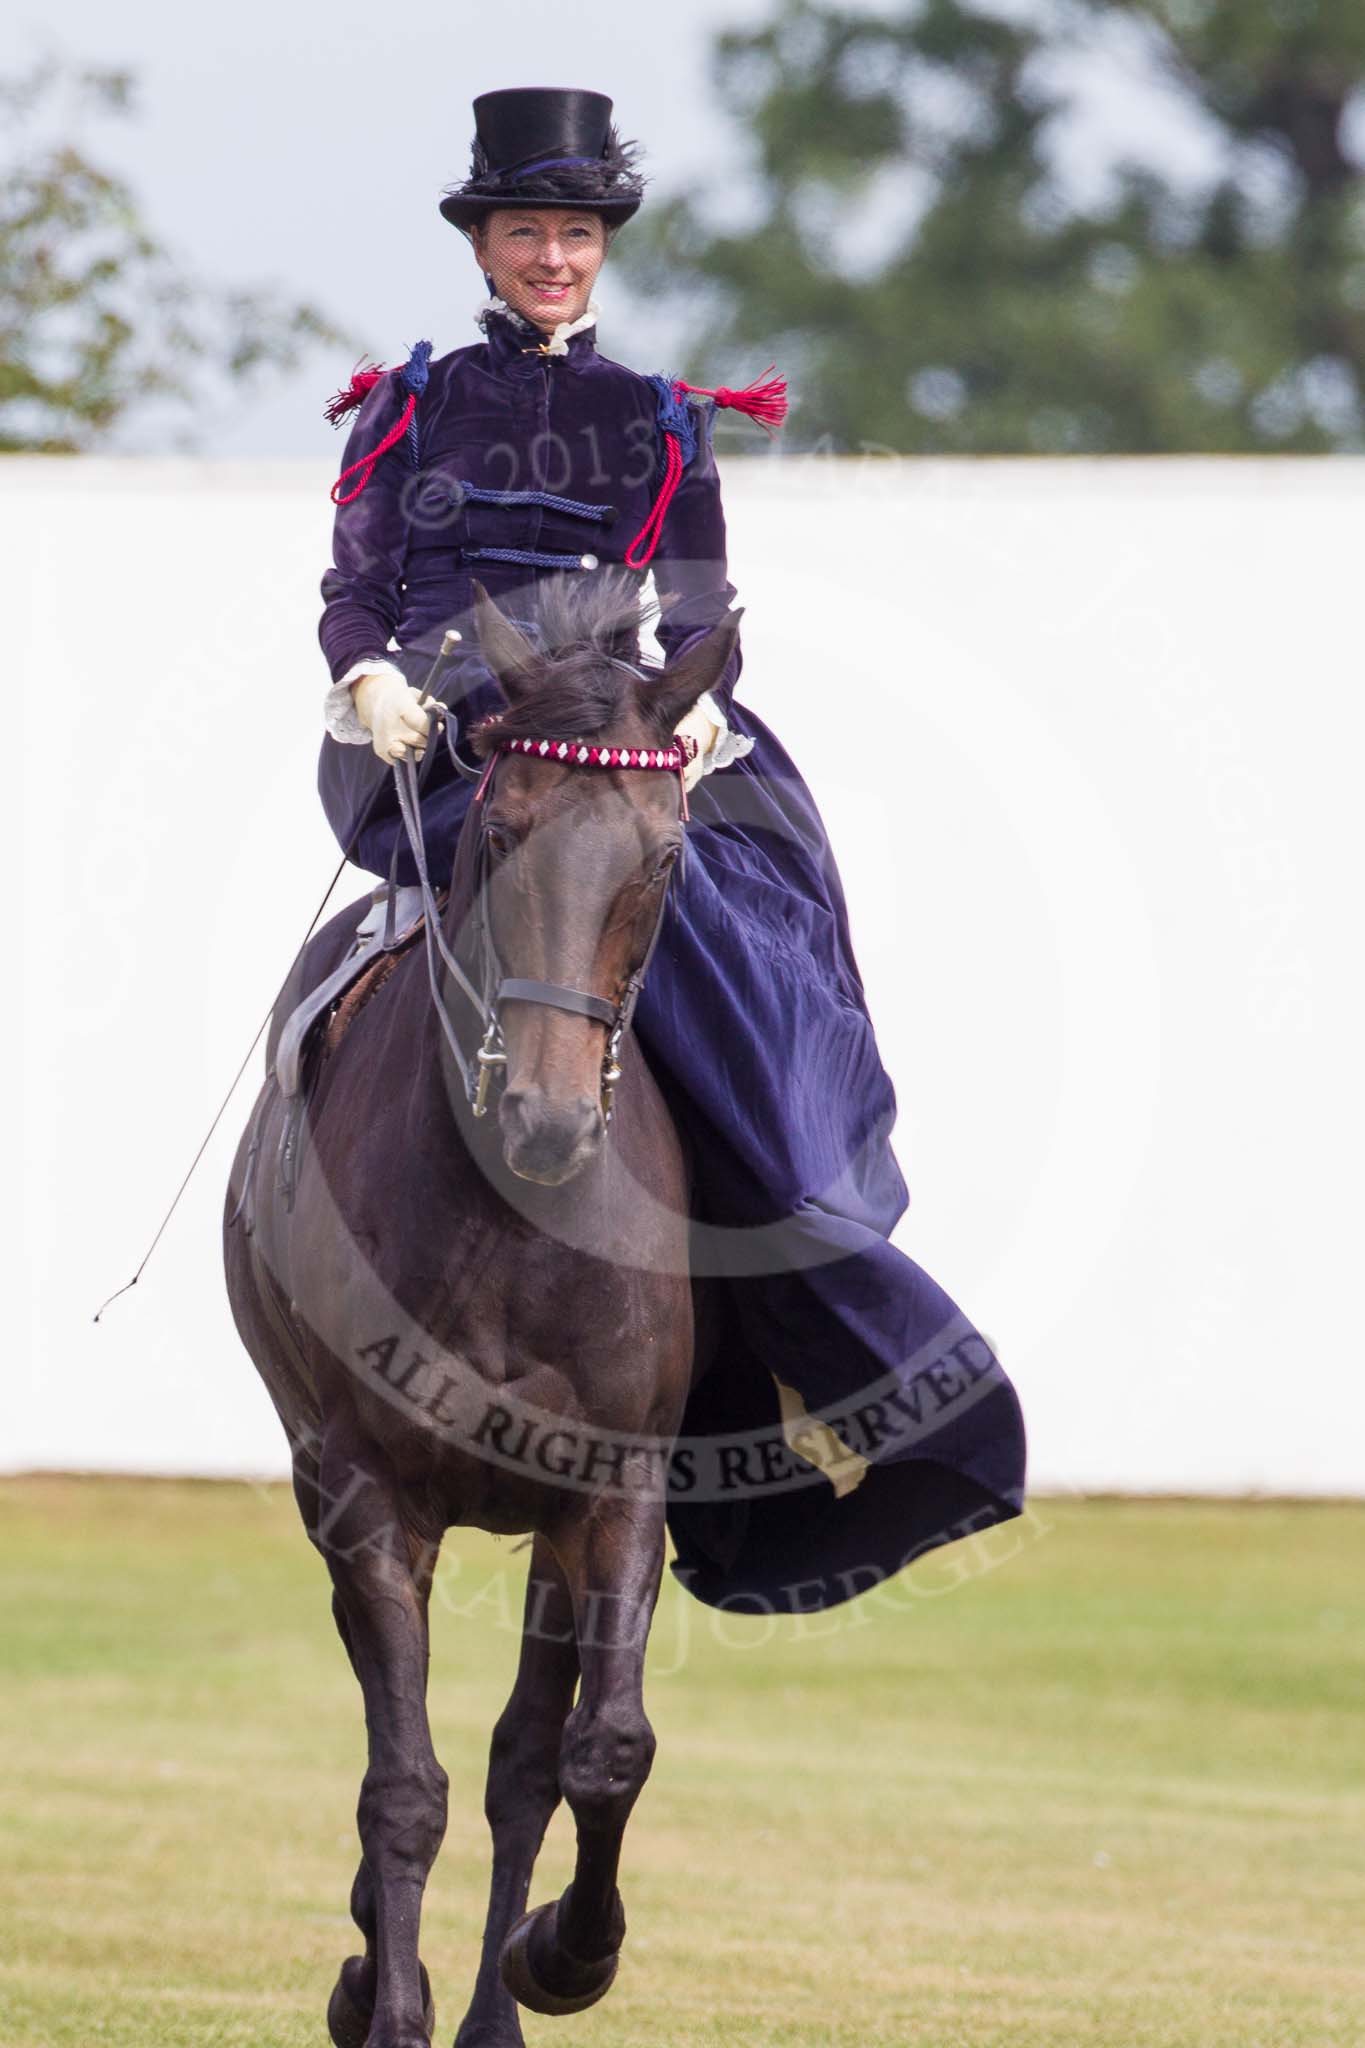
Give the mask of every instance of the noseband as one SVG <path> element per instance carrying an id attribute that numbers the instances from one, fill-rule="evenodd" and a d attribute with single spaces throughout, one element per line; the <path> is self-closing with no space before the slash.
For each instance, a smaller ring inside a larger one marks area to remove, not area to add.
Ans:
<path id="1" fill-rule="evenodd" d="M 603 1123 L 611 1121 L 614 1089 L 621 1073 L 618 1056 L 662 928 L 672 886 L 672 868 L 666 878 L 652 932 L 642 959 L 629 975 L 617 1003 L 563 984 L 504 975 L 492 938 L 488 906 L 489 861 L 486 830 L 479 830 L 472 899 L 481 987 L 472 982 L 448 945 L 430 882 L 421 827 L 417 767 L 411 756 L 393 764 L 401 815 L 417 871 L 424 912 L 424 933 L 431 997 L 446 1040 L 464 1082 L 466 1098 L 475 1117 L 485 1115 L 492 1072 L 508 1065 L 499 1006 L 508 998 L 536 1002 L 602 1021 L 608 1028 L 599 1084 Z M 600 745 L 577 739 L 510 737 L 496 743 L 481 771 L 472 769 L 458 756 L 448 714 L 444 722 L 449 756 L 462 776 L 478 781 L 473 802 L 483 803 L 500 757 L 510 754 L 553 761 L 577 768 L 623 768 L 678 774 L 683 822 L 690 820 L 684 772 L 698 745 L 690 734 L 677 735 L 670 747 L 638 748 Z M 485 1034 L 472 1063 L 464 1053 L 442 995 L 438 957 L 479 1015 Z"/>

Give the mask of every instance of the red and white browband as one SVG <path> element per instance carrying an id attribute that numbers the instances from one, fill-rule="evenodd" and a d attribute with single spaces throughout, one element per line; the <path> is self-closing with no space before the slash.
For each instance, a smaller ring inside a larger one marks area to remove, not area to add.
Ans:
<path id="1" fill-rule="evenodd" d="M 677 736 L 681 743 L 664 748 L 636 748 L 593 744 L 579 739 L 568 740 L 533 737 L 508 738 L 499 741 L 488 759 L 475 793 L 475 802 L 482 799 L 497 760 L 503 753 L 514 753 L 581 766 L 612 768 L 660 769 L 678 773 L 682 798 L 682 818 L 687 821 L 689 814 L 684 776 L 685 767 L 695 754 L 698 742 L 690 733 Z"/>

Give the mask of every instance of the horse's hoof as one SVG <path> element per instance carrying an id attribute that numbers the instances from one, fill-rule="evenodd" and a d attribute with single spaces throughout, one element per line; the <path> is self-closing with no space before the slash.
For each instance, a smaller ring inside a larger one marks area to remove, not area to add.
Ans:
<path id="1" fill-rule="evenodd" d="M 543 2015 L 556 2016 L 579 2012 L 595 2004 L 610 1988 L 618 1969 L 619 1951 L 597 1963 L 580 1963 L 555 1945 L 555 1922 L 559 1901 L 550 1901 L 526 1913 L 511 1928 L 500 1951 L 499 1966 L 503 1985 L 523 2007 Z M 557 1975 L 562 1975 L 563 1988 L 554 1991 L 539 1980 L 532 1966 L 531 1943 L 539 1928 L 543 1939 L 555 1947 Z"/>
<path id="2" fill-rule="evenodd" d="M 376 1970 L 372 1958 L 352 1956 L 344 1962 L 329 2001 L 327 2017 L 328 2030 L 335 2048 L 365 2048 L 373 2013 Z M 420 1982 L 424 2006 L 424 2023 L 429 2036 L 435 2033 L 435 2011 L 429 1976 L 425 1965 L 419 1962 Z"/>

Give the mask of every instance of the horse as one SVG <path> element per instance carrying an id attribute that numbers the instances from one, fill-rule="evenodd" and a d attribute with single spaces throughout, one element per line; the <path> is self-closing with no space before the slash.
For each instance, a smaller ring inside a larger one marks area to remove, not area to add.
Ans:
<path id="1" fill-rule="evenodd" d="M 735 646 L 736 611 L 664 668 L 623 659 L 601 607 L 568 649 L 539 648 L 475 586 L 477 644 L 504 704 L 468 735 L 482 778 L 460 828 L 448 898 L 440 910 L 424 874 L 427 926 L 314 1067 L 302 1127 L 270 1068 L 233 1163 L 222 1238 L 233 1319 L 289 1438 L 297 1509 L 331 1576 L 333 1616 L 362 1692 L 369 1747 L 356 1813 L 362 1854 L 349 1901 L 365 1950 L 343 1962 L 327 2010 L 336 2048 L 427 2048 L 435 2015 L 418 1939 L 423 1891 L 446 1830 L 448 1779 L 434 1752 L 426 1707 L 430 1591 L 445 1530 L 464 1525 L 532 1539 L 520 1657 L 512 1692 L 492 1734 L 485 1796 L 493 1864 L 479 1972 L 455 2048 L 513 2048 L 523 2040 L 517 2007 L 557 2015 L 587 2008 L 611 1987 L 626 1927 L 617 1879 L 625 1828 L 655 1755 L 641 1672 L 664 1559 L 667 1458 L 691 1387 L 706 1368 L 705 1311 L 688 1265 L 689 1152 L 628 1023 L 686 841 L 685 751 L 671 739 L 678 720 L 718 681 Z M 561 1797 L 577 1828 L 573 1877 L 560 1897 L 527 1910 L 534 1862 Z M 309 987 L 340 961 L 355 908 L 326 924 L 299 959 Z"/>

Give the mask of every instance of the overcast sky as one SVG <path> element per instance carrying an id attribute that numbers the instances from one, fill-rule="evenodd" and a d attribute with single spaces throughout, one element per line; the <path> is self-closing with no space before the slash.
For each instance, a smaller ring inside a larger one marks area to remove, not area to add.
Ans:
<path id="1" fill-rule="evenodd" d="M 477 338 L 471 317 L 484 292 L 466 242 L 435 210 L 439 193 L 466 173 L 475 93 L 518 83 L 570 83 L 610 93 L 623 131 L 644 141 L 655 191 L 743 180 L 744 152 L 710 85 L 709 52 L 719 29 L 767 17 L 772 0 L 691 0 L 684 11 L 610 5 L 587 11 L 541 0 L 408 13 L 342 0 L 236 0 L 228 7 L 190 12 L 161 0 L 127 0 L 115 11 L 92 0 L 67 0 L 55 34 L 30 10 L 5 68 L 55 50 L 77 60 L 129 67 L 139 78 L 138 118 L 91 121 L 83 141 L 91 156 L 128 177 L 154 232 L 199 273 L 220 284 L 271 284 L 313 301 L 390 363 L 421 335 L 431 337 L 438 354 Z M 1091 67 L 1082 112 L 1059 142 L 1071 181 L 1095 187 L 1116 148 L 1184 163 L 1196 177 L 1211 163 L 1209 143 L 1138 82 L 1138 69 L 1123 56 Z M 352 366 L 326 352 L 260 397 L 239 397 L 217 418 L 196 422 L 205 453 L 288 455 L 324 453 L 334 441 L 320 408 Z M 600 292 L 603 347 L 642 368 L 672 368 L 677 335 L 626 299 L 607 271 Z M 146 430 L 126 445 L 148 446 Z"/>

